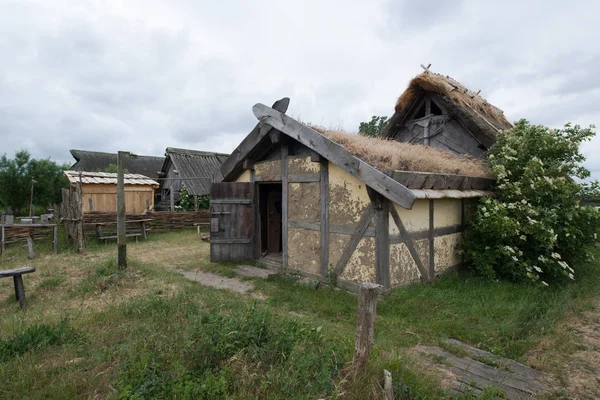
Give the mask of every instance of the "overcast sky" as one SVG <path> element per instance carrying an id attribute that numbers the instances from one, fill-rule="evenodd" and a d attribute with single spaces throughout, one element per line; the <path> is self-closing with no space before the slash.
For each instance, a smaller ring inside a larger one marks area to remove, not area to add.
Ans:
<path id="1" fill-rule="evenodd" d="M 432 63 L 431 70 L 452 76 L 503 110 L 510 121 L 526 117 L 533 122 L 558 127 L 569 121 L 586 126 L 600 121 L 600 1 L 474 1 L 311 0 L 293 1 L 91 0 L 0 0 L 0 153 L 14 154 L 17 149 L 26 148 L 35 156 L 71 162 L 70 148 L 112 152 L 127 150 L 146 155 L 163 155 L 166 146 L 231 152 L 256 123 L 250 107 L 259 101 L 268 105 L 285 95 L 292 98 L 288 114 L 320 125 L 356 131 L 359 123 L 375 115 L 392 115 L 395 101 L 412 77 L 422 71 L 419 65 Z M 600 137 L 584 146 L 588 169 L 600 180 Z"/>

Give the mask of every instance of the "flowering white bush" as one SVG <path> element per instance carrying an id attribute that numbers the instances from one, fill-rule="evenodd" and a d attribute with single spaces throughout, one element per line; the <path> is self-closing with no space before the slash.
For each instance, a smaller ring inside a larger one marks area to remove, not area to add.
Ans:
<path id="1" fill-rule="evenodd" d="M 586 179 L 590 174 L 581 164 L 585 158 L 579 153 L 579 145 L 594 136 L 593 126 L 585 129 L 567 124 L 563 129 L 557 130 L 529 124 L 526 120 L 520 120 L 512 129 L 499 133 L 496 142 L 489 151 L 488 162 L 497 179 L 496 186 L 497 198 L 481 198 L 463 239 L 463 249 L 473 267 L 485 276 L 519 281 L 530 280 L 547 286 L 550 282 L 562 279 L 575 279 L 578 263 L 591 256 L 589 250 L 596 240 L 600 227 L 600 213 L 591 207 L 581 207 L 579 203 L 585 188 L 573 178 Z"/>

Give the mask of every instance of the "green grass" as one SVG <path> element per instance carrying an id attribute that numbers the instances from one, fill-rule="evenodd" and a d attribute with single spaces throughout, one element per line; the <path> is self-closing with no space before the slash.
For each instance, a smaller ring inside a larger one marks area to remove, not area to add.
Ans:
<path id="1" fill-rule="evenodd" d="M 342 398 L 369 398 L 387 368 L 393 375 L 395 392 L 400 399 L 430 399 L 451 396 L 439 386 L 439 378 L 422 368 L 410 350 L 415 344 L 441 345 L 448 336 L 519 361 L 541 341 L 560 335 L 556 330 L 567 314 L 576 314 L 589 308 L 600 286 L 599 263 L 589 264 L 577 282 L 563 287 L 546 288 L 487 281 L 469 273 L 451 273 L 430 285 L 413 285 L 381 298 L 377 311 L 375 345 L 367 373 L 354 383 L 345 379 L 353 354 L 357 297 L 347 291 L 298 285 L 293 277 L 272 277 L 267 280 L 253 280 L 254 286 L 268 298 L 260 302 L 249 296 L 204 287 L 181 277 L 173 269 L 201 269 L 231 276 L 236 264 L 214 264 L 207 261 L 207 247 L 193 231 L 150 236 L 149 241 L 129 245 L 130 264 L 127 272 L 116 269 L 115 245 L 91 244 L 84 256 L 65 248 L 57 257 L 41 249 L 33 263 L 39 271 L 24 277 L 29 309 L 23 313 L 16 304 L 10 280 L 0 280 L 0 298 L 3 311 L 0 315 L 0 354 L 4 354 L 0 362 L 0 398 L 20 398 L 24 392 L 31 398 L 323 398 L 345 393 Z M 8 250 L 18 258 L 0 264 L 0 268 L 15 267 L 26 261 L 23 250 L 14 246 Z M 572 351 L 574 344 L 564 339 L 564 353 Z M 491 387 L 485 395 L 492 399 L 494 391 Z"/>

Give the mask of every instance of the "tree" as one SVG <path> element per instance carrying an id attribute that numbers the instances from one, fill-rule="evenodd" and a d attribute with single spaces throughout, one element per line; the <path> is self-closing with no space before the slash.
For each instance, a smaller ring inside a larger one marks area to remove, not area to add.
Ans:
<path id="1" fill-rule="evenodd" d="M 600 213 L 593 208 L 580 206 L 580 200 L 586 188 L 573 178 L 585 179 L 591 174 L 581 165 L 585 158 L 579 151 L 579 144 L 594 137 L 593 126 L 586 129 L 568 124 L 562 129 L 558 130 L 532 125 L 527 120 L 520 120 L 512 129 L 499 133 L 496 142 L 489 151 L 488 163 L 497 179 L 496 198 L 481 198 L 463 238 L 463 248 L 474 268 L 485 276 L 516 281 L 531 280 L 545 285 L 564 278 L 575 279 L 577 266 L 587 257 L 591 257 L 590 249 L 594 244 L 600 231 Z"/>
<path id="2" fill-rule="evenodd" d="M 371 121 L 367 122 L 361 122 L 359 126 L 359 134 L 366 136 L 370 136 L 372 137 L 377 136 L 389 121 L 388 117 L 382 116 L 372 116 Z"/>
<path id="3" fill-rule="evenodd" d="M 0 207 L 9 207 L 16 213 L 27 214 L 29 206 L 32 177 L 35 181 L 33 193 L 33 203 L 38 206 L 45 207 L 61 201 L 61 189 L 70 186 L 67 178 L 63 176 L 63 170 L 68 169 L 69 165 L 60 165 L 49 159 L 32 159 L 29 153 L 25 150 L 19 150 L 12 159 L 4 155 L 0 158 Z"/>

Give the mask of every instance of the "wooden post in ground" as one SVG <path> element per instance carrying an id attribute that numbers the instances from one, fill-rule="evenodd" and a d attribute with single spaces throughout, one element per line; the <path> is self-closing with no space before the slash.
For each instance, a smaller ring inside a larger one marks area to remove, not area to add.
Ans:
<path id="1" fill-rule="evenodd" d="M 394 400 L 393 387 L 392 377 L 391 373 L 387 370 L 384 369 L 384 388 L 385 400 Z"/>
<path id="2" fill-rule="evenodd" d="M 118 267 L 125 270 L 127 267 L 126 244 L 126 233 L 125 216 L 126 212 L 125 205 L 124 174 L 124 163 L 127 152 L 118 151 L 117 168 L 118 169 L 117 176 L 117 228 L 118 260 Z"/>
<path id="3" fill-rule="evenodd" d="M 28 250 L 28 258 L 30 259 L 34 259 L 35 257 L 33 246 L 33 239 L 31 235 L 30 235 L 26 237 L 26 238 Z"/>
<path id="4" fill-rule="evenodd" d="M 170 212 L 173 213 L 174 211 L 174 188 L 172 184 L 170 187 Z"/>
<path id="5" fill-rule="evenodd" d="M 354 355 L 352 368 L 354 377 L 358 376 L 366 368 L 374 340 L 374 325 L 376 313 L 376 308 L 378 296 L 383 287 L 374 283 L 364 283 L 360 285 L 359 294 L 358 313 Z"/>
<path id="6" fill-rule="evenodd" d="M 83 205 L 82 182 L 82 175 L 81 170 L 79 174 L 79 179 L 73 200 L 73 208 L 76 226 L 76 232 L 78 248 L 78 253 L 84 253 L 85 249 L 85 242 L 83 226 Z"/>

